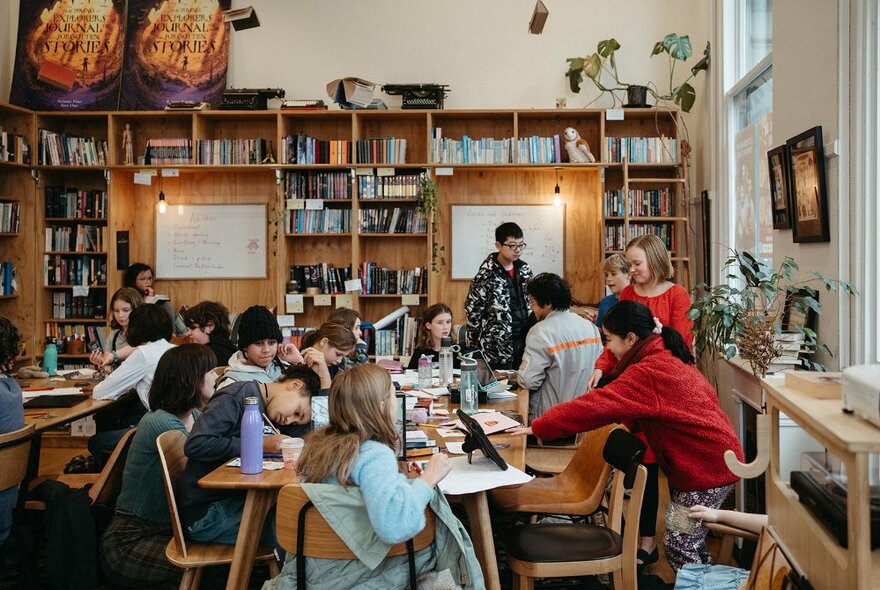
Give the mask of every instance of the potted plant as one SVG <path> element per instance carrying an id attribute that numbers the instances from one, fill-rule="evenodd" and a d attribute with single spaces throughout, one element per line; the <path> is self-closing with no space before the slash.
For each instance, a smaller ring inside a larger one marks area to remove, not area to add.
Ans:
<path id="1" fill-rule="evenodd" d="M 596 52 L 584 57 L 573 57 L 566 60 L 569 66 L 566 73 L 572 92 L 579 93 L 584 76 L 590 79 L 600 91 L 600 95 L 607 93 L 611 95 L 616 108 L 618 101 L 625 106 L 647 106 L 647 95 L 651 94 L 657 101 L 675 102 L 685 113 L 690 111 L 696 99 L 696 93 L 690 82 L 699 72 L 708 70 L 710 62 L 710 47 L 707 43 L 703 56 L 690 70 L 690 75 L 680 83 L 674 83 L 676 62 L 685 62 L 693 55 L 693 49 L 688 35 L 680 35 L 672 33 L 655 43 L 651 56 L 667 53 L 669 69 L 669 88 L 662 92 L 655 83 L 649 82 L 643 85 L 630 84 L 621 81 L 618 72 L 614 53 L 622 47 L 615 38 L 599 41 Z M 628 100 L 625 104 L 616 92 L 626 92 Z M 607 83 L 603 81 L 603 72 L 613 79 Z"/>
<path id="2" fill-rule="evenodd" d="M 687 315 L 694 323 L 694 346 L 697 356 L 706 362 L 719 358 L 732 359 L 737 353 L 750 364 L 753 373 L 758 377 L 764 377 L 771 364 L 785 352 L 780 321 L 788 299 L 791 309 L 806 315 L 809 311 L 822 315 L 817 290 L 810 288 L 811 283 L 821 285 L 827 291 L 840 291 L 852 295 L 857 293 L 849 283 L 826 278 L 814 270 L 806 280 L 796 280 L 795 273 L 800 266 L 789 256 L 775 269 L 747 252 L 733 251 L 724 266 L 728 282 L 713 286 L 701 284 L 694 289 L 698 294 Z M 800 323 L 793 323 L 794 330 L 803 336 L 803 349 L 809 352 L 817 350 L 816 331 Z M 822 365 L 808 359 L 802 359 L 803 366 L 813 370 L 825 370 Z M 819 345 L 824 351 L 831 352 L 825 345 Z"/>
<path id="3" fill-rule="evenodd" d="M 421 212 L 430 217 L 431 221 L 430 229 L 431 241 L 431 268 L 434 273 L 439 273 L 442 266 L 446 265 L 445 252 L 445 246 L 439 244 L 437 234 L 439 230 L 439 204 L 436 181 L 430 175 L 426 174 L 421 177 L 418 191 L 416 208 Z"/>

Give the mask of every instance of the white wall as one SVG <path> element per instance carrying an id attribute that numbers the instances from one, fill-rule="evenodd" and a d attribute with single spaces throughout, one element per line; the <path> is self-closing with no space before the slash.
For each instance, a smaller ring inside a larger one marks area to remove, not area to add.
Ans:
<path id="1" fill-rule="evenodd" d="M 840 137 L 838 113 L 841 106 L 838 97 L 838 85 L 842 82 L 838 75 L 838 2 L 830 0 L 773 0 L 773 128 L 774 144 L 779 145 L 787 139 L 817 125 L 823 126 L 823 141 L 827 144 Z M 793 244 L 791 230 L 774 231 L 774 259 L 780 260 L 785 256 L 791 256 L 798 261 L 803 272 L 815 270 L 831 278 L 840 278 L 840 251 L 838 221 L 842 203 L 848 203 L 848 195 L 839 190 L 838 158 L 826 158 L 826 180 L 830 218 L 831 243 L 807 244 Z M 823 312 L 818 329 L 819 339 L 833 351 L 834 359 L 821 354 L 817 359 L 831 369 L 838 367 L 840 333 L 838 316 L 839 300 L 838 294 L 821 291 L 820 296 Z M 806 39 L 821 40 L 821 44 L 805 54 Z"/>

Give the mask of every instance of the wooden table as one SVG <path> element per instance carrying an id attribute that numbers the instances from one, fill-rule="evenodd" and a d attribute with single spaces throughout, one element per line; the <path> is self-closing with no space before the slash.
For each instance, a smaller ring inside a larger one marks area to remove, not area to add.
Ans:
<path id="1" fill-rule="evenodd" d="M 234 590 L 248 587 L 254 559 L 268 511 L 276 500 L 278 491 L 285 485 L 299 482 L 299 475 L 294 470 L 264 470 L 261 474 L 249 475 L 242 474 L 240 468 L 222 465 L 199 480 L 198 484 L 202 487 L 211 489 L 246 490 L 246 497 L 230 570 L 226 586 L 227 590 Z"/>
<path id="2" fill-rule="evenodd" d="M 246 588 L 250 579 L 255 554 L 268 511 L 276 500 L 278 490 L 285 485 L 299 482 L 296 471 L 283 470 L 265 471 L 255 475 L 243 475 L 238 468 L 222 465 L 198 481 L 201 487 L 212 489 L 243 490 L 247 492 L 229 576 L 226 586 L 227 590 Z M 499 590 L 500 584 L 488 505 L 487 492 L 482 492 L 451 497 L 463 504 L 468 515 L 475 551 L 482 567 L 487 589 Z M 523 469 L 525 465 L 525 437 L 499 433 L 490 437 L 495 444 L 507 444 L 498 451 L 506 461 L 517 468 Z M 482 405 L 483 409 L 512 410 L 524 417 L 528 415 L 528 391 L 520 391 L 516 399 L 491 401 Z M 437 439 L 441 446 L 446 445 L 434 428 L 425 428 L 429 435 Z M 448 404 L 448 398 L 436 405 L 446 403 L 451 411 L 457 408 L 457 404 Z"/>

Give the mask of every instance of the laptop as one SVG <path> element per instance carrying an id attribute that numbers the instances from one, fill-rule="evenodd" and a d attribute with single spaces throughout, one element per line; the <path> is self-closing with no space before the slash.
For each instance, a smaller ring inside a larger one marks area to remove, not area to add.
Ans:
<path id="1" fill-rule="evenodd" d="M 482 350 L 478 349 L 461 356 L 477 361 L 477 375 L 481 390 L 486 392 L 503 391 L 507 389 L 506 385 L 500 383 L 496 377 L 495 373 L 484 357 Z"/>
<path id="2" fill-rule="evenodd" d="M 89 396 L 83 394 L 79 395 L 56 395 L 48 394 L 32 398 L 24 402 L 23 407 L 26 409 L 49 408 L 67 408 L 72 407 L 89 398 Z"/>

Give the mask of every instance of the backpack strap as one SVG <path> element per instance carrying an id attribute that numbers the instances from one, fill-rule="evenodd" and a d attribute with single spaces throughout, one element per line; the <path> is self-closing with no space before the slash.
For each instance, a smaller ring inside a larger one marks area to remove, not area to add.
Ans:
<path id="1" fill-rule="evenodd" d="M 297 552 L 296 557 L 297 579 L 297 590 L 306 590 L 305 569 L 305 556 L 303 552 L 305 536 L 305 532 L 306 518 L 308 510 L 314 506 L 310 500 L 303 505 L 299 513 L 297 525 Z"/>

